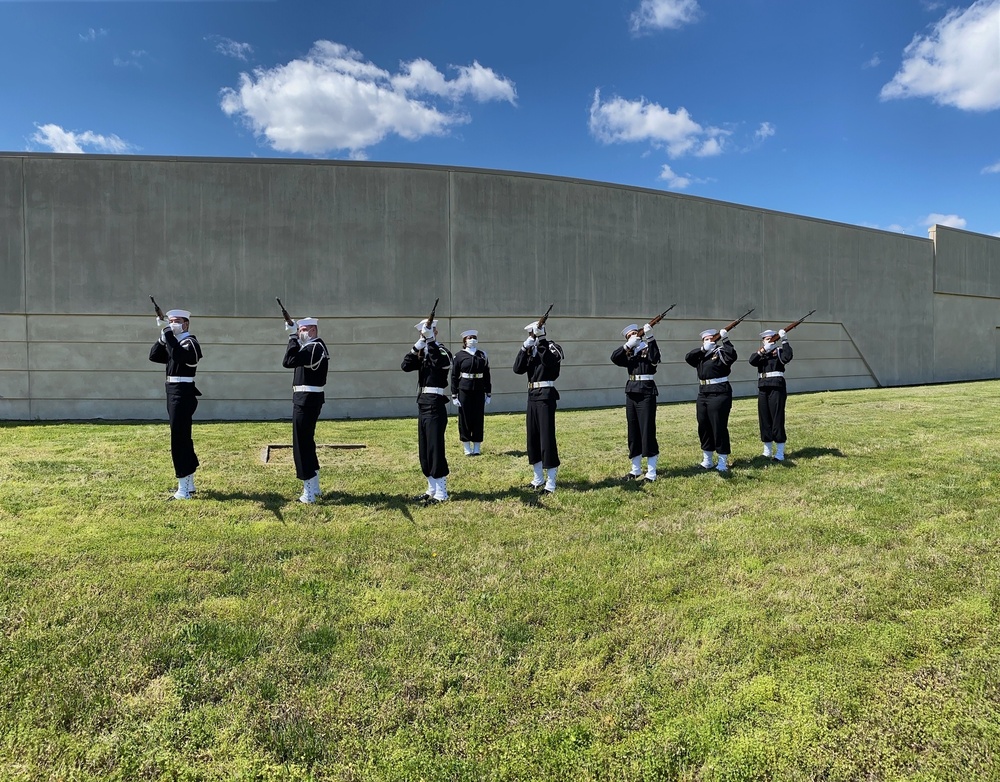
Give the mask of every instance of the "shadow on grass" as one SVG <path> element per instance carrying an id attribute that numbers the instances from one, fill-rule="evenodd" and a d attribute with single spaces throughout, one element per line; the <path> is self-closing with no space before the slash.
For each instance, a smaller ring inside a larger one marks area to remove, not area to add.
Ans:
<path id="1" fill-rule="evenodd" d="M 227 493 L 209 490 L 199 490 L 195 495 L 194 500 L 210 500 L 223 502 L 231 500 L 253 502 L 258 504 L 266 510 L 274 514 L 279 521 L 285 521 L 280 510 L 292 500 L 285 495 L 272 492 L 262 493 L 249 493 L 243 492 Z"/>
<path id="2" fill-rule="evenodd" d="M 534 507 L 543 507 L 542 501 L 546 495 L 535 490 L 525 487 L 511 487 L 507 489 L 490 492 L 453 491 L 450 496 L 452 501 L 470 500 L 484 502 L 510 500 L 516 500 L 527 506 Z"/>

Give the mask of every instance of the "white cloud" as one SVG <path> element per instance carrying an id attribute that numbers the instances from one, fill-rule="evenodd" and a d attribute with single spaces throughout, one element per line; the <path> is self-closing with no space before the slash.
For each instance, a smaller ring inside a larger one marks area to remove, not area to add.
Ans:
<path id="1" fill-rule="evenodd" d="M 954 214 L 948 215 L 936 213 L 931 213 L 921 221 L 921 224 L 927 227 L 935 225 L 940 225 L 960 229 L 964 229 L 967 224 L 966 219 Z"/>
<path id="2" fill-rule="evenodd" d="M 595 90 L 594 97 L 590 110 L 589 128 L 592 134 L 603 143 L 638 142 L 647 142 L 656 147 L 664 147 L 669 157 L 675 158 L 688 154 L 699 156 L 719 155 L 723 150 L 728 132 L 714 127 L 705 128 L 693 120 L 683 107 L 674 112 L 642 98 L 631 102 L 618 96 L 602 103 L 599 90 Z"/>
<path id="3" fill-rule="evenodd" d="M 468 115 L 451 106 L 442 109 L 428 99 L 439 98 L 455 103 L 467 97 L 479 102 L 498 100 L 516 103 L 515 84 L 476 62 L 469 66 L 454 67 L 457 75 L 449 81 L 432 63 L 422 59 L 400 64 L 400 73 L 394 75 L 363 59 L 362 54 L 336 42 L 317 41 L 307 56 L 269 69 L 257 68 L 251 74 L 241 73 L 239 87 L 222 89 L 220 106 L 227 115 L 241 117 L 257 136 L 262 136 L 277 151 L 320 154 L 335 150 L 345 150 L 351 157 L 364 159 L 365 150 L 392 133 L 409 140 L 447 133 L 451 127 L 470 121 Z"/>
<path id="4" fill-rule="evenodd" d="M 83 153 L 87 151 L 107 152 L 118 154 L 126 153 L 134 148 L 115 134 L 107 136 L 88 131 L 80 133 L 66 130 L 55 124 L 36 125 L 36 132 L 31 136 L 31 141 L 42 146 L 48 147 L 51 151 L 59 153 Z M 85 146 L 92 149 L 86 151 Z"/>
<path id="5" fill-rule="evenodd" d="M 89 42 L 96 40 L 98 37 L 102 37 L 108 35 L 108 30 L 101 28 L 96 29 L 94 28 L 89 28 L 87 32 L 79 35 L 80 41 Z"/>
<path id="6" fill-rule="evenodd" d="M 776 128 L 769 122 L 763 122 L 754 134 L 754 140 L 758 142 L 762 141 L 776 134 Z"/>
<path id="7" fill-rule="evenodd" d="M 984 111 L 1000 108 L 1000 0 L 978 0 L 967 8 L 950 10 L 926 36 L 916 36 L 906 48 L 902 65 L 891 81 L 882 87 L 880 97 L 884 100 L 911 97 L 927 97 L 939 104 L 952 106 L 965 110 Z"/>
<path id="8" fill-rule="evenodd" d="M 697 0 L 642 0 L 640 7 L 630 16 L 631 28 L 634 33 L 646 30 L 676 29 L 686 24 L 696 21 L 700 14 L 700 8 Z"/>
<path id="9" fill-rule="evenodd" d="M 226 56 L 245 61 L 253 54 L 253 48 L 251 44 L 238 42 L 226 37 L 217 35 L 209 35 L 203 39 L 214 44 L 215 51 Z"/>
<path id="10" fill-rule="evenodd" d="M 113 64 L 117 67 L 135 67 L 141 70 L 143 67 L 141 60 L 149 54 L 144 50 L 131 50 L 129 58 L 123 58 L 116 56 L 113 60 Z"/>
<path id="11" fill-rule="evenodd" d="M 862 68 L 875 68 L 881 64 L 881 57 L 877 53 L 864 63 L 863 62 Z"/>
<path id="12" fill-rule="evenodd" d="M 663 164 L 661 172 L 658 178 L 666 182 L 668 187 L 679 190 L 687 187 L 692 182 L 689 177 L 676 174 L 669 165 Z"/>
<path id="13" fill-rule="evenodd" d="M 995 163 L 982 169 L 981 174 L 993 174 L 1000 173 L 1000 161 Z"/>

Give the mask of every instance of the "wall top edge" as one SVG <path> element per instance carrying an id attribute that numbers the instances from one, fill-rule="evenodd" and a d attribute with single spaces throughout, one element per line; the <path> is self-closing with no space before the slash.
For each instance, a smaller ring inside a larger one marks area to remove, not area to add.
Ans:
<path id="1" fill-rule="evenodd" d="M 443 173 L 465 173 L 522 178 L 613 189 L 687 201 L 711 204 L 769 215 L 785 217 L 883 234 L 888 234 L 921 242 L 932 243 L 930 238 L 910 236 L 891 231 L 748 205 L 651 188 L 535 172 L 415 163 L 409 162 L 378 161 L 324 160 L 274 157 L 257 157 L 253 158 L 98 154 L 76 153 L 17 152 L 0 150 L 0 159 L 45 160 L 78 160 L 92 162 L 145 162 L 195 164 L 216 163 L 247 165 L 282 165 L 413 170 Z"/>

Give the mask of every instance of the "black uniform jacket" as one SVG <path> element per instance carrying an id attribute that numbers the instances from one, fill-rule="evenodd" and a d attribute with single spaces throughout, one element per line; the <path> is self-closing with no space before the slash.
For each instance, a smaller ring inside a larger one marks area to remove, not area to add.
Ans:
<path id="1" fill-rule="evenodd" d="M 685 357 L 686 362 L 697 369 L 698 380 L 706 380 L 726 377 L 730 376 L 732 364 L 737 360 L 737 353 L 731 342 L 727 339 L 717 342 L 717 349 L 710 354 L 706 354 L 703 349 L 699 347 L 689 352 Z M 732 392 L 729 382 L 710 385 L 701 385 L 699 393 L 705 393 Z"/>
<path id="2" fill-rule="evenodd" d="M 425 349 L 418 351 L 413 348 L 404 356 L 401 365 L 401 369 L 406 372 L 418 371 L 418 388 L 430 387 L 443 388 L 446 394 L 450 383 L 448 377 L 453 361 L 452 353 L 442 344 L 435 341 L 428 342 Z M 442 404 L 448 398 L 439 395 L 418 393 L 418 402 L 441 400 Z"/>
<path id="3" fill-rule="evenodd" d="M 784 372 L 786 366 L 792 359 L 793 353 L 787 339 L 782 339 L 778 346 L 762 355 L 756 350 L 749 358 L 749 363 L 756 368 L 759 374 L 758 388 L 785 387 L 785 380 L 783 376 L 771 377 L 762 377 L 763 374 L 773 372 Z"/>
<path id="4" fill-rule="evenodd" d="M 491 396 L 492 391 L 491 376 L 488 355 L 482 350 L 478 348 L 474 354 L 463 348 L 454 355 L 451 382 L 451 392 L 454 397 L 460 391 L 477 391 Z M 462 373 L 475 375 L 482 374 L 481 378 L 461 378 Z"/>
<path id="5" fill-rule="evenodd" d="M 542 337 L 531 349 L 521 348 L 515 358 L 513 368 L 514 374 L 525 374 L 529 383 L 544 381 L 555 381 L 559 376 L 564 353 L 560 345 Z M 528 399 L 560 399 L 558 392 L 554 386 L 534 389 L 529 388 Z"/>
<path id="6" fill-rule="evenodd" d="M 180 335 L 180 339 L 169 329 L 165 329 L 162 337 L 163 341 L 157 341 L 152 347 L 149 354 L 150 362 L 165 364 L 166 368 L 165 373 L 167 377 L 195 377 L 198 363 L 204 356 L 196 337 L 186 332 Z M 176 386 L 190 386 L 195 395 L 201 396 L 199 391 L 194 387 L 194 383 L 181 383 Z"/>
<path id="7" fill-rule="evenodd" d="M 281 366 L 290 369 L 294 369 L 293 386 L 303 386 L 324 387 L 327 380 L 329 361 L 329 353 L 327 347 L 321 338 L 312 339 L 304 345 L 300 344 L 297 336 L 291 335 L 288 344 Z M 316 392 L 294 392 L 293 400 L 300 394 Z"/>
<path id="8" fill-rule="evenodd" d="M 628 369 L 629 379 L 626 384 L 625 391 L 629 394 L 640 394 L 646 396 L 655 396 L 659 393 L 654 380 L 633 380 L 632 377 L 640 375 L 652 375 L 656 373 L 656 368 L 661 359 L 660 351 L 655 339 L 651 339 L 644 348 L 641 342 L 638 350 L 633 351 L 622 346 L 618 347 L 611 355 L 611 360 L 614 364 Z"/>

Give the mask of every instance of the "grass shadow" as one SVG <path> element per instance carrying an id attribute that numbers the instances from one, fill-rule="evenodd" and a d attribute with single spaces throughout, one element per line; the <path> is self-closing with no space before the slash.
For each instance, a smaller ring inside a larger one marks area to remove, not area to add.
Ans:
<path id="1" fill-rule="evenodd" d="M 212 490 L 197 490 L 193 500 L 210 500 L 221 502 L 234 500 L 254 502 L 260 505 L 266 510 L 274 514 L 279 521 L 284 521 L 281 509 L 291 501 L 286 495 L 270 492 L 255 493 L 239 492 L 226 493 Z"/>

